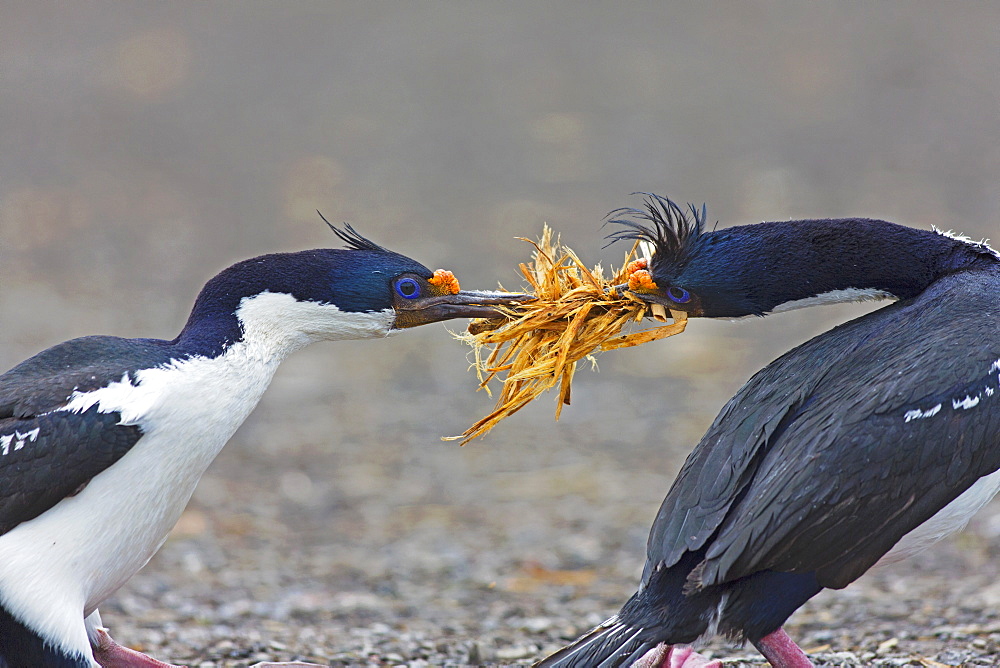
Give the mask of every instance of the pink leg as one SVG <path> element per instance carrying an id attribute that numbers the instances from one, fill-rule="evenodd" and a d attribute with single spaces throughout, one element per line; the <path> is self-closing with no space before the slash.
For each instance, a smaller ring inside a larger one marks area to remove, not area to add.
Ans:
<path id="1" fill-rule="evenodd" d="M 783 629 L 779 629 L 753 643 L 758 650 L 771 664 L 775 668 L 814 668 L 812 663 L 805 654 L 788 635 Z"/>
<path id="2" fill-rule="evenodd" d="M 648 652 L 633 664 L 633 668 L 722 668 L 721 662 L 717 660 L 710 660 L 703 656 L 694 652 L 690 646 L 684 645 L 667 645 L 662 643 Z"/>
<path id="3" fill-rule="evenodd" d="M 93 650 L 95 660 L 104 668 L 186 668 L 181 666 L 177 666 L 159 661 L 141 653 L 118 644 L 110 636 L 105 629 L 99 627 L 96 631 L 98 645 Z"/>

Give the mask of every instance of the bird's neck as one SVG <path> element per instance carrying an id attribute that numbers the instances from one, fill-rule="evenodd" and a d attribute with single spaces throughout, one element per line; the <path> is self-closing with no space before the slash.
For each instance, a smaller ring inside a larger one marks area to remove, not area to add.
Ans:
<path id="1" fill-rule="evenodd" d="M 235 305 L 221 300 L 209 301 L 199 298 L 184 329 L 174 342 L 178 350 L 186 355 L 215 358 L 222 355 L 236 344 L 245 349 L 245 354 L 266 364 L 277 364 L 291 353 L 316 341 L 373 338 L 385 337 L 391 332 L 395 316 L 392 310 L 354 312 L 341 310 L 337 305 L 298 300 L 290 294 L 276 292 L 264 292 L 242 299 Z"/>
<path id="2" fill-rule="evenodd" d="M 730 266 L 744 266 L 749 275 L 740 278 L 741 283 L 757 294 L 757 314 L 793 309 L 816 304 L 883 298 L 909 299 L 917 296 L 941 277 L 960 271 L 988 265 L 997 266 L 1000 256 L 986 245 L 934 231 L 920 230 L 882 221 L 863 219 L 832 220 L 767 223 L 745 227 L 744 256 L 760 258 L 755 263 L 734 263 Z M 737 236 L 743 232 L 739 228 L 730 228 Z"/>
<path id="3" fill-rule="evenodd" d="M 78 394 L 70 408 L 79 412 L 99 403 L 102 411 L 121 411 L 123 423 L 143 424 L 144 429 L 163 427 L 173 432 L 190 428 L 207 431 L 200 450 L 189 458 L 192 466 L 207 465 L 261 398 L 281 362 L 291 353 L 315 341 L 383 335 L 392 320 L 383 314 L 343 312 L 333 305 L 298 300 L 285 293 L 263 293 L 241 299 L 239 306 L 231 313 L 197 304 L 180 336 L 170 343 L 169 361 L 147 367 L 95 391 Z"/>

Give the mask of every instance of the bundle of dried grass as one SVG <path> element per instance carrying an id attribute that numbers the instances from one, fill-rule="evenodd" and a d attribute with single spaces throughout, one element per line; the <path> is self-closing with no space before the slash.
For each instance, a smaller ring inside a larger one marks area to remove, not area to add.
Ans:
<path id="1" fill-rule="evenodd" d="M 473 347 L 480 386 L 489 393 L 488 383 L 503 374 L 502 387 L 494 410 L 459 436 L 450 439 L 462 439 L 462 444 L 487 433 L 502 420 L 518 411 L 548 389 L 560 384 L 555 418 L 559 418 L 563 406 L 570 403 L 571 385 L 577 362 L 595 351 L 633 346 L 681 333 L 686 325 L 686 313 L 671 310 L 674 323 L 620 337 L 626 325 L 648 315 L 663 323 L 667 318 L 666 309 L 659 305 L 650 306 L 627 292 L 620 293 L 614 286 L 627 283 L 631 274 L 645 264 L 636 258 L 635 246 L 626 256 L 623 267 L 607 279 L 600 265 L 591 270 L 586 267 L 572 250 L 562 245 L 546 224 L 539 242 L 523 239 L 535 247 L 531 262 L 521 264 L 520 269 L 536 299 L 513 308 L 504 308 L 507 318 L 472 321 L 468 332 L 457 336 Z"/>

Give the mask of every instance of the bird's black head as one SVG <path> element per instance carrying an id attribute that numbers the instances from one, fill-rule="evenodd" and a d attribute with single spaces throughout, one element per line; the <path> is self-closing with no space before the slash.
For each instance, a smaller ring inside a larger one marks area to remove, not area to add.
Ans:
<path id="1" fill-rule="evenodd" d="M 487 291 L 461 291 L 458 280 L 450 271 L 439 269 L 432 272 L 421 264 L 401 254 L 388 250 L 361 236 L 348 223 L 342 230 L 328 224 L 333 232 L 348 245 L 347 261 L 358 267 L 345 279 L 341 276 L 335 290 L 352 298 L 352 308 L 359 310 L 379 310 L 372 307 L 374 302 L 388 298 L 388 302 L 382 301 L 378 304 L 385 309 L 392 308 L 395 313 L 393 328 L 400 329 L 457 318 L 478 318 L 498 316 L 497 305 L 508 304 L 527 298 L 529 295 Z"/>
<path id="2" fill-rule="evenodd" d="M 453 273 L 443 270 L 432 271 L 411 258 L 384 248 L 360 235 L 349 224 L 342 229 L 330 227 L 347 246 L 340 249 L 319 249 L 265 255 L 238 262 L 209 281 L 199 296 L 181 338 L 200 341 L 196 347 L 218 349 L 244 337 L 249 329 L 301 334 L 307 340 L 379 337 L 396 330 L 456 318 L 476 318 L 497 316 L 495 306 L 525 299 L 525 295 L 486 291 L 462 292 Z"/>
<path id="3" fill-rule="evenodd" d="M 996 262 L 997 254 L 984 245 L 932 231 L 916 229 L 879 220 L 855 218 L 767 222 L 706 231 L 706 208 L 688 205 L 687 211 L 661 196 L 647 195 L 642 209 L 619 209 L 608 215 L 622 228 L 608 236 L 613 241 L 628 239 L 648 243 L 652 250 L 647 266 L 637 262 L 627 288 L 641 298 L 693 316 L 730 318 L 757 315 L 815 304 L 889 297 L 907 299 L 916 296 L 938 277 L 983 262 Z"/>
<path id="4" fill-rule="evenodd" d="M 704 204 L 700 209 L 689 203 L 686 210 L 667 198 L 647 193 L 638 193 L 646 196 L 643 208 L 619 208 L 610 213 L 608 222 L 623 227 L 607 236 L 612 242 L 623 240 L 639 241 L 648 256 L 635 264 L 628 286 L 629 291 L 647 301 L 662 304 L 672 310 L 684 311 L 690 316 L 713 316 L 732 313 L 746 314 L 753 306 L 742 291 L 735 291 L 715 263 L 705 263 L 703 251 L 707 210 Z"/>

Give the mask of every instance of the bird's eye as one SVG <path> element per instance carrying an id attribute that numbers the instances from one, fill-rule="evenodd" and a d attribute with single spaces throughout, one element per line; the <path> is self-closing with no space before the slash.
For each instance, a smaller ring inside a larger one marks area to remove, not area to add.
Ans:
<path id="1" fill-rule="evenodd" d="M 681 304 L 690 301 L 691 297 L 690 293 L 686 290 L 682 288 L 671 286 L 666 291 L 667 297 L 676 303 Z"/>
<path id="2" fill-rule="evenodd" d="M 395 284 L 395 290 L 400 296 L 406 299 L 413 299 L 419 297 L 420 293 L 420 286 L 413 278 L 404 278 L 399 280 Z"/>

